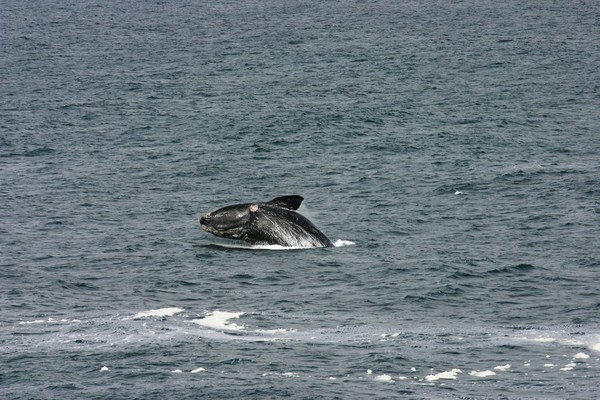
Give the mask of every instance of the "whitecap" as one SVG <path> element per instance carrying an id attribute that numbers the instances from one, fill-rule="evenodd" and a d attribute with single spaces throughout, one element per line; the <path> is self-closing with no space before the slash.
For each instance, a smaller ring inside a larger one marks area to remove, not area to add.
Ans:
<path id="1" fill-rule="evenodd" d="M 511 368 L 511 364 L 505 364 L 507 365 L 498 366 L 494 367 L 494 370 L 505 371 Z"/>
<path id="2" fill-rule="evenodd" d="M 205 370 L 205 368 L 199 367 L 200 368 L 193 369 L 193 370 L 189 372 L 192 373 L 197 373 L 204 372 Z"/>

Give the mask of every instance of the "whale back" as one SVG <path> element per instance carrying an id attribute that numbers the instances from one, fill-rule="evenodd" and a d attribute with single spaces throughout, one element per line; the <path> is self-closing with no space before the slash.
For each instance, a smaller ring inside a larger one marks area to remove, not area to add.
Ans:
<path id="1" fill-rule="evenodd" d="M 254 217 L 249 225 L 247 235 L 246 233 L 247 240 L 257 244 L 276 244 L 287 247 L 329 247 L 333 246 L 330 240 L 309 220 L 297 212 L 284 208 L 272 206 L 268 204 L 259 204 L 255 212 L 253 212 Z"/>

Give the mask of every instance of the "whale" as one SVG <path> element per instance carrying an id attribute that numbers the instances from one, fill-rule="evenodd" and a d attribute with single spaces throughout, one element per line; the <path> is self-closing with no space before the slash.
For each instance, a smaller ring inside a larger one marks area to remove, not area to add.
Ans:
<path id="1" fill-rule="evenodd" d="M 200 219 L 201 228 L 205 231 L 221 238 L 240 240 L 256 245 L 279 245 L 285 247 L 307 248 L 312 247 L 332 247 L 333 243 L 310 221 L 296 211 L 300 206 L 304 198 L 298 195 L 289 195 L 275 198 L 267 202 L 258 202 L 230 205 L 202 215 Z"/>

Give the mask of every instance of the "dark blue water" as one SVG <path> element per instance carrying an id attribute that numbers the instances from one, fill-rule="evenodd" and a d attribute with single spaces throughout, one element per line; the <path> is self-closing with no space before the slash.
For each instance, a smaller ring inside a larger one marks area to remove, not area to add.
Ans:
<path id="1" fill-rule="evenodd" d="M 483 398 L 590 399 L 598 395 L 600 375 L 600 6 L 596 1 L 350 1 L 290 2 L 204 2 L 132 1 L 123 3 L 3 1 L 0 10 L 0 397 L 9 399 L 218 398 Z M 341 246 L 327 249 L 275 250 L 237 248 L 199 229 L 200 214 L 229 204 L 266 200 L 289 193 L 306 197 L 300 212 Z"/>

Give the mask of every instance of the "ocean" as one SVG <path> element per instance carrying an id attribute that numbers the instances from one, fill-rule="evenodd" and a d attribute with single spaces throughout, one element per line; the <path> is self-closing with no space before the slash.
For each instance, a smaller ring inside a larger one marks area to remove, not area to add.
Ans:
<path id="1" fill-rule="evenodd" d="M 26 1 L 2 0 L 0 7 L 0 398 L 7 399 L 590 399 L 600 396 L 600 42 L 600 4 L 596 1 L 447 1 L 401 0 L 277 1 Z M 299 211 L 336 243 L 336 248 L 280 249 L 243 245 L 201 231 L 200 215 L 227 205 L 269 200 L 288 194 L 306 198 Z"/>

